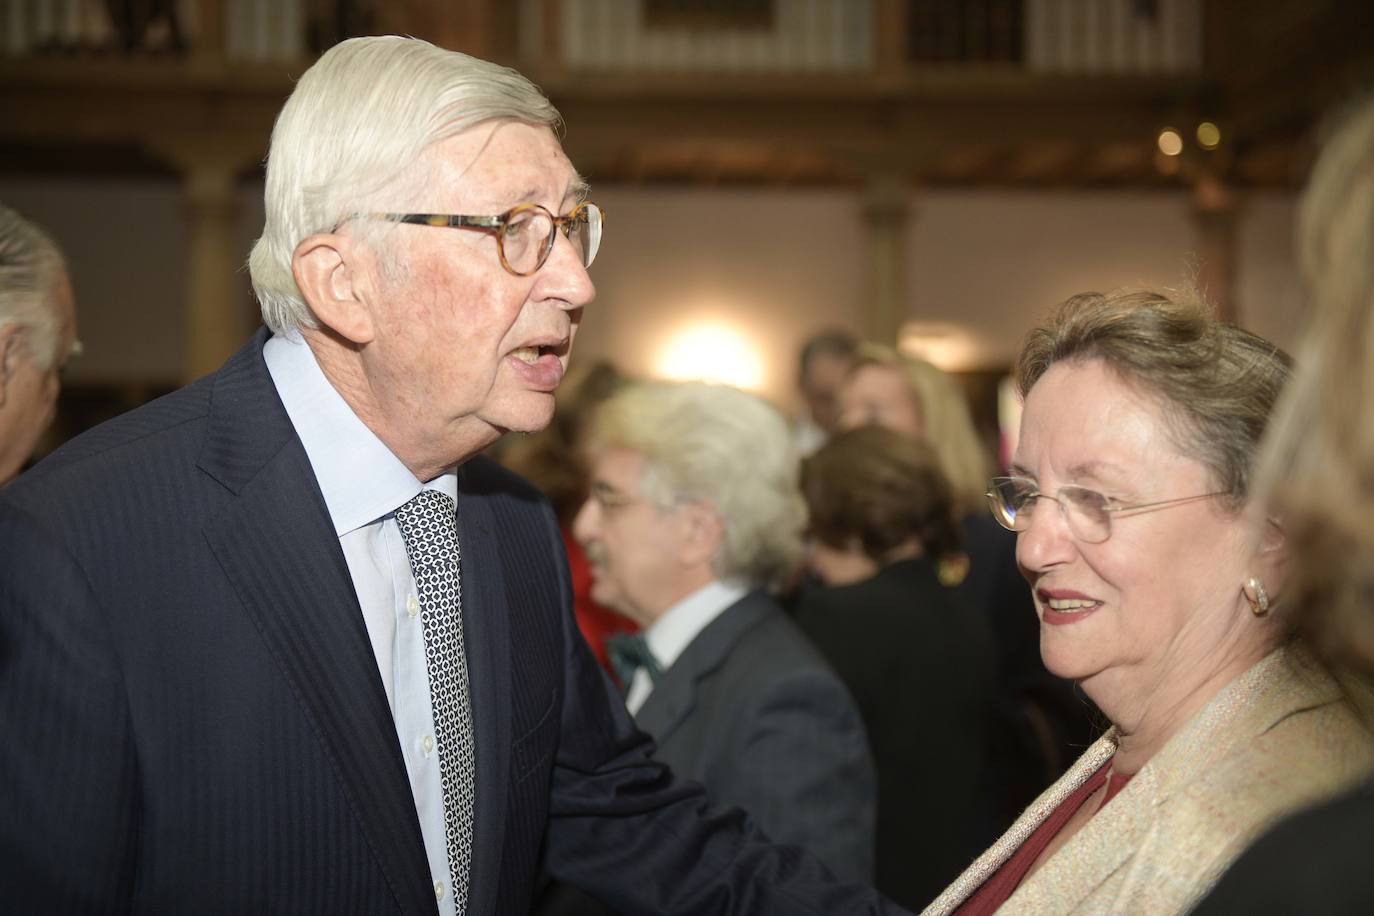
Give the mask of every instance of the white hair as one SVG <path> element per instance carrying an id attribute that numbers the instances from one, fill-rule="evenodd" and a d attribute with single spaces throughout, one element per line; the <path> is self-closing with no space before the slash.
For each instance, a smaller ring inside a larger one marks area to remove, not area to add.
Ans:
<path id="1" fill-rule="evenodd" d="M 53 306 L 55 286 L 66 266 L 61 252 L 49 235 L 11 209 L 0 204 L 0 327 L 17 324 L 29 359 L 41 370 L 49 370 L 57 360 L 61 334 L 60 320 Z"/>
<path id="2" fill-rule="evenodd" d="M 265 323 L 279 334 L 317 325 L 294 280 L 291 267 L 295 246 L 312 234 L 332 231 L 354 213 L 396 208 L 398 188 L 427 147 L 486 121 L 506 118 L 557 129 L 561 120 L 555 108 L 532 83 L 514 70 L 411 38 L 388 36 L 349 39 L 328 50 L 300 79 L 275 122 L 267 165 L 264 230 L 250 254 L 249 268 Z"/>
<path id="3" fill-rule="evenodd" d="M 663 508 L 699 500 L 710 502 L 725 528 L 725 538 L 712 563 L 719 579 L 742 580 L 754 585 L 780 584 L 800 559 L 805 510 L 799 491 L 799 460 L 788 425 L 780 412 L 758 397 L 727 386 L 697 382 L 675 383 L 650 382 L 631 385 L 609 398 L 597 412 L 591 441 L 592 449 L 625 448 L 645 456 L 645 472 L 641 485 L 644 496 Z"/>

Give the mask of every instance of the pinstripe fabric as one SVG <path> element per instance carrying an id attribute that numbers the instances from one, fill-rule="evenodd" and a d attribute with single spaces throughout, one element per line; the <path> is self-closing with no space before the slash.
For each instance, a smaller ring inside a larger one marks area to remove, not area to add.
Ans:
<path id="1" fill-rule="evenodd" d="M 434 913 L 434 892 L 395 730 L 345 563 L 306 458 L 266 374 L 262 332 L 217 374 L 76 439 L 0 493 L 0 895 L 7 913 Z M 657 766 L 576 632 L 558 531 L 546 503 L 526 484 L 480 457 L 460 467 L 463 614 L 477 751 L 469 913 L 525 913 L 541 861 L 568 881 L 629 894 L 629 912 L 854 913 L 884 911 L 870 891 L 831 883 L 816 862 L 762 843 L 737 815 L 702 817 L 701 790 L 675 783 Z"/>

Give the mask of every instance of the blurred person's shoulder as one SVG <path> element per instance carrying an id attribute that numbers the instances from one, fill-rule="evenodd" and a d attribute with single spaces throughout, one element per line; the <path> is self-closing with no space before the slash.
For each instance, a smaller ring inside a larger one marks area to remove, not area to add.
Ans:
<path id="1" fill-rule="evenodd" d="M 137 481 L 152 476 L 152 469 L 184 453 L 184 462 L 193 466 L 198 456 L 181 443 L 188 437 L 203 437 L 214 383 L 211 375 L 97 425 L 66 442 L 2 490 L 5 500 L 20 506 L 39 509 L 44 516 L 57 507 L 70 503 L 78 508 L 87 498 L 98 497 L 112 487 L 137 486 Z"/>

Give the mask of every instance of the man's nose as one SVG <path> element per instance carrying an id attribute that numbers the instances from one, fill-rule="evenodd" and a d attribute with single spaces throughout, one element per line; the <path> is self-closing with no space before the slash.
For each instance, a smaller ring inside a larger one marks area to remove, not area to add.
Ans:
<path id="1" fill-rule="evenodd" d="M 556 235 L 553 249 L 539 273 L 539 298 L 559 300 L 565 309 L 571 310 L 583 307 L 595 299 L 596 291 L 580 253 L 570 239 L 559 230 Z"/>
<path id="2" fill-rule="evenodd" d="M 573 536 L 577 541 L 585 546 L 595 535 L 597 523 L 594 517 L 597 513 L 595 499 L 587 498 L 579 509 L 574 519 L 572 530 Z"/>

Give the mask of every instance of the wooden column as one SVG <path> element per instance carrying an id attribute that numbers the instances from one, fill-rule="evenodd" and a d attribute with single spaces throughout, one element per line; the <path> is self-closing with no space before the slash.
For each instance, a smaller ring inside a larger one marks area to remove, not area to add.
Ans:
<path id="1" fill-rule="evenodd" d="M 873 7 L 874 23 L 874 40 L 875 74 L 880 81 L 899 81 L 908 68 L 908 28 L 909 0 L 877 0 Z"/>
<path id="2" fill-rule="evenodd" d="M 1194 184 L 1191 202 L 1192 216 L 1198 232 L 1198 249 L 1199 259 L 1198 286 L 1203 294 L 1216 306 L 1219 318 L 1239 324 L 1239 306 L 1236 299 L 1238 203 L 1234 192 L 1219 178 L 1204 173 Z"/>
<path id="3" fill-rule="evenodd" d="M 197 378 L 215 369 L 241 345 L 246 334 L 244 294 L 240 269 L 247 253 L 239 250 L 235 232 L 239 210 L 235 192 L 236 172 L 222 163 L 201 163 L 192 167 L 185 176 L 185 209 L 187 220 L 187 258 L 186 327 L 184 372 L 188 380 Z"/>
<path id="4" fill-rule="evenodd" d="M 896 346 L 899 329 L 908 317 L 907 226 L 910 214 L 910 188 L 906 181 L 893 173 L 881 173 L 870 178 L 863 192 L 862 212 L 866 238 L 865 331 L 870 340 Z"/>
<path id="5" fill-rule="evenodd" d="M 447 49 L 460 51 L 480 58 L 491 59 L 495 54 L 498 44 L 495 29 L 497 17 L 505 13 L 499 8 L 512 6 L 512 0 L 468 0 L 446 3 L 429 0 L 392 0 L 384 4 L 377 4 L 373 13 L 376 34 L 405 34 L 422 38 Z"/>
<path id="6" fill-rule="evenodd" d="M 243 266 L 248 253 L 238 235 L 237 177 L 262 158 L 261 144 L 248 141 L 241 134 L 194 133 L 162 135 L 152 146 L 155 152 L 175 165 L 182 175 L 186 224 L 186 271 L 183 376 L 188 381 L 218 368 L 244 341 L 250 329 L 252 305 Z"/>
<path id="7" fill-rule="evenodd" d="M 193 62 L 214 65 L 223 64 L 226 52 L 226 0 L 196 0 L 196 16 L 198 33 L 194 44 L 190 50 Z"/>

